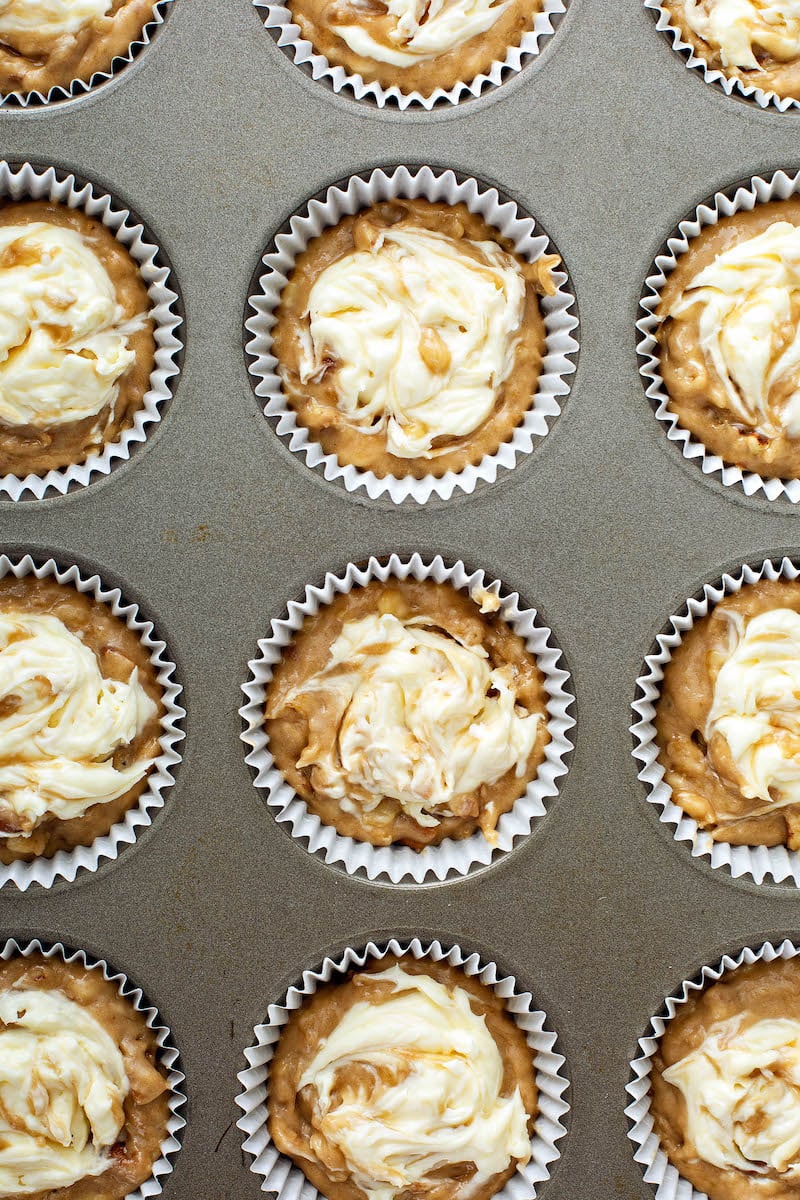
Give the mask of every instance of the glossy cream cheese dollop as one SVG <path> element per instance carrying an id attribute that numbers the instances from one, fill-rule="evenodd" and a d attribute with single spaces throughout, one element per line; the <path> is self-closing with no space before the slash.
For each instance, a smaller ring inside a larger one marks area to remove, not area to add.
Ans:
<path id="1" fill-rule="evenodd" d="M 747 798 L 760 799 L 765 806 L 778 807 L 800 802 L 800 615 L 792 610 L 778 607 L 751 618 L 737 634 L 733 630 L 734 646 L 718 671 L 705 733 L 708 741 L 717 733 L 724 738 L 741 779 L 742 792 Z"/>
<path id="2" fill-rule="evenodd" d="M 131 367 L 136 355 L 128 346 L 128 336 L 140 323 L 127 321 L 104 265 L 77 231 L 42 221 L 20 226 L 0 226 L 0 408 L 0 422 L 10 425 L 57 425 L 98 415 L 117 399 L 119 378 Z"/>
<path id="3" fill-rule="evenodd" d="M 0 617 L 0 836 L 28 835 L 48 814 L 64 820 L 82 815 L 93 804 L 110 801 L 124 794 L 145 775 L 153 760 L 142 759 L 121 770 L 113 765 L 114 750 L 131 743 L 157 709 L 139 682 L 136 668 L 127 683 L 103 678 L 95 654 L 57 618 L 48 614 L 1 612 Z"/>
<path id="4" fill-rule="evenodd" d="M 788 61 L 800 55 L 800 0 L 684 0 L 685 15 L 689 27 L 706 42 L 719 48 L 723 66 L 751 69 L 759 69 L 757 50 L 766 51 L 776 61 Z"/>
<path id="5" fill-rule="evenodd" d="M 776 222 L 763 232 L 724 251 L 693 279 L 668 312 L 671 317 L 683 317 L 700 305 L 699 334 L 701 350 L 723 386 L 729 406 L 742 421 L 769 439 L 783 432 L 794 438 L 800 435 L 800 227 L 787 222 Z"/>
<path id="6" fill-rule="evenodd" d="M 387 35 L 389 44 L 373 37 L 365 26 L 357 23 L 333 25 L 332 29 L 358 55 L 403 68 L 445 54 L 490 29 L 508 8 L 511 0 L 386 0 L 386 10 L 395 23 Z"/>
<path id="7" fill-rule="evenodd" d="M 316 1134 L 342 1155 L 355 1182 L 371 1200 L 391 1200 L 401 1190 L 424 1195 L 424 1185 L 435 1171 L 453 1164 L 475 1163 L 475 1174 L 458 1192 L 465 1198 L 515 1159 L 526 1164 L 531 1154 L 527 1115 L 518 1088 L 509 1096 L 501 1096 L 504 1062 L 483 1017 L 473 1013 L 467 992 L 458 987 L 450 990 L 428 976 L 407 973 L 398 965 L 368 978 L 392 984 L 393 992 L 381 1003 L 359 1002 L 349 1009 L 322 1044 L 299 1082 L 299 1087 L 314 1086 L 312 1125 Z"/>
<path id="8" fill-rule="evenodd" d="M 302 383 L 322 373 L 331 357 L 335 360 L 335 387 L 338 407 L 348 425 L 367 433 L 386 432 L 388 452 L 403 458 L 436 456 L 435 439 L 469 435 L 491 414 L 499 387 L 511 373 L 525 306 L 526 284 L 520 265 L 494 241 L 464 244 L 439 232 L 400 225 L 386 229 L 369 250 L 354 251 L 324 269 L 310 291 L 308 310 L 310 329 L 302 349 L 300 376 Z"/>
<path id="9" fill-rule="evenodd" d="M 43 34 L 54 37 L 65 34 L 74 34 L 87 24 L 105 16 L 111 10 L 111 0 L 0 0 L 0 36 L 12 34 L 28 33 Z"/>
<path id="10" fill-rule="evenodd" d="M 92 1014 L 59 991 L 12 988 L 0 993 L 0 1196 L 15 1196 L 68 1187 L 83 1177 L 101 1175 L 109 1165 L 108 1149 L 116 1143 L 124 1124 L 123 1105 L 130 1086 L 119 1047 Z"/>
<path id="11" fill-rule="evenodd" d="M 376 808 L 384 797 L 394 798 L 420 826 L 435 826 L 439 817 L 450 814 L 454 798 L 500 779 L 511 767 L 521 777 L 535 743 L 541 717 L 518 709 L 511 667 L 491 668 L 483 646 L 466 644 L 426 626 L 426 619 L 419 617 L 403 621 L 389 613 L 346 622 L 331 648 L 327 665 L 292 694 L 290 702 L 315 706 L 324 692 L 326 709 L 339 715 L 334 744 L 319 745 L 312 733 L 297 766 L 313 766 L 313 786 L 352 811 L 356 803 L 366 812 Z"/>
<path id="12" fill-rule="evenodd" d="M 800 1176 L 800 1022 L 790 1019 L 762 1019 L 748 1025 L 739 1017 L 712 1025 L 699 1047 L 664 1071 L 663 1080 L 679 1089 L 686 1101 L 686 1137 L 701 1159 L 722 1169 L 735 1169 L 760 1176 L 770 1170 L 794 1179 Z"/>

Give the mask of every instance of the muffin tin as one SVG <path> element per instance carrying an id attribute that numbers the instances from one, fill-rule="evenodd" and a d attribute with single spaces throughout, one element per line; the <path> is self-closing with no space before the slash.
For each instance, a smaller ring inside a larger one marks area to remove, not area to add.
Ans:
<path id="1" fill-rule="evenodd" d="M 638 1040 L 669 993 L 721 955 L 800 933 L 800 891 L 793 885 L 735 879 L 692 855 L 657 818 L 631 752 L 635 682 L 665 620 L 706 582 L 743 563 L 800 554 L 800 513 L 784 498 L 749 497 L 683 459 L 655 420 L 637 369 L 635 325 L 645 277 L 666 236 L 700 201 L 742 178 L 798 169 L 797 117 L 736 100 L 692 77 L 639 0 L 572 0 L 555 34 L 517 75 L 469 104 L 402 113 L 334 94 L 295 65 L 273 41 L 251 1 L 178 0 L 157 38 L 114 84 L 64 106 L 0 114 L 2 157 L 71 169 L 132 205 L 168 257 L 186 306 L 184 366 L 164 418 L 133 457 L 87 488 L 59 497 L 0 504 L 0 549 L 95 570 L 151 616 L 177 667 L 187 712 L 180 768 L 159 819 L 116 861 L 49 889 L 0 890 L 2 937 L 59 941 L 110 961 L 141 985 L 172 1031 L 186 1077 L 186 1130 L 164 1195 L 174 1200 L 256 1200 L 261 1185 L 242 1149 L 236 1078 L 268 1006 L 326 956 L 396 937 L 461 946 L 515 978 L 556 1032 L 570 1082 L 568 1131 L 541 1197 L 564 1200 L 584 1195 L 653 1200 L 627 1136 L 626 1092 Z M 309 197 L 350 174 L 405 162 L 455 170 L 495 185 L 539 221 L 566 257 L 581 316 L 581 356 L 562 415 L 530 455 L 475 494 L 436 505 L 398 508 L 345 492 L 302 465 L 265 421 L 244 367 L 244 317 L 251 280 L 274 233 Z M 415 551 L 480 568 L 520 595 L 556 634 L 577 696 L 574 754 L 559 793 L 532 833 L 498 863 L 466 879 L 416 889 L 349 878 L 310 855 L 277 823 L 254 788 L 240 740 L 242 693 L 255 645 L 308 585 L 352 562 Z"/>

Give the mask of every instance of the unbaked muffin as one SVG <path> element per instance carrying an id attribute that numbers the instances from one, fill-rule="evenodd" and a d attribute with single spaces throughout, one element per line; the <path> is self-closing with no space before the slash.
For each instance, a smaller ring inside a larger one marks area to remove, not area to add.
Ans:
<path id="1" fill-rule="evenodd" d="M 130 428 L 149 388 L 156 351 L 148 294 L 136 262 L 105 226 L 80 211 L 55 202 L 8 202 L 0 207 L 0 289 L 4 302 L 0 318 L 0 475 L 44 475 L 50 470 L 81 462 Z"/>
<path id="2" fill-rule="evenodd" d="M 128 53 L 130 45 L 139 39 L 146 24 L 152 20 L 157 0 L 0 0 L 0 94 L 18 93 L 24 95 L 37 92 L 47 96 L 51 89 L 58 86 L 68 89 L 73 80 L 88 82 L 96 72 L 108 72 L 115 58 Z"/>
<path id="3" fill-rule="evenodd" d="M 510 809 L 536 775 L 550 739 L 543 674 L 520 636 L 504 621 L 495 595 L 474 598 L 445 583 L 392 579 L 384 583 L 375 581 L 342 595 L 306 621 L 276 667 L 267 689 L 265 717 L 269 748 L 278 769 L 312 812 L 342 835 L 379 846 L 403 843 L 417 850 L 447 838 L 464 839 L 479 830 L 493 843 L 499 817 Z"/>
<path id="4" fill-rule="evenodd" d="M 7 863 L 43 856 L 89 844 L 108 831 L 141 797 L 159 752 L 160 723 L 164 710 L 161 690 L 147 651 L 136 635 L 108 607 L 71 587 L 48 579 L 6 577 L 0 581 L 0 861 Z"/>
<path id="5" fill-rule="evenodd" d="M 681 1005 L 667 1027 L 653 1061 L 651 1110 L 656 1134 L 667 1157 L 685 1179 L 711 1200 L 796 1200 L 800 1195 L 800 960 L 790 959 L 739 967 Z"/>
<path id="6" fill-rule="evenodd" d="M 300 423 L 329 455 L 378 477 L 440 477 L 481 461 L 510 439 L 534 401 L 545 351 L 545 326 L 539 298 L 556 292 L 553 274 L 561 260 L 546 254 L 530 264 L 518 256 L 503 235 L 464 205 L 395 198 L 344 218 L 312 240 L 298 258 L 280 299 L 271 342 L 286 399 Z"/>
<path id="7" fill-rule="evenodd" d="M 750 584 L 723 599 L 684 635 L 666 668 L 654 719 L 659 756 L 674 802 L 717 840 L 742 845 L 786 845 L 789 849 L 800 850 L 800 583 L 781 579 Z"/>
<path id="8" fill-rule="evenodd" d="M 426 98 L 439 88 L 449 90 L 460 82 L 469 83 L 477 76 L 488 72 L 495 61 L 504 61 L 509 49 L 518 46 L 524 34 L 532 30 L 537 13 L 543 12 L 544 0 L 386 0 L 287 0 L 294 22 L 299 26 L 303 37 L 334 66 L 341 66 L 349 73 L 387 89 L 396 86 L 404 93 L 418 92 Z"/>
<path id="9" fill-rule="evenodd" d="M 795 0 L 663 0 L 662 6 L 684 39 L 710 67 L 720 71 L 726 76 L 780 97 L 800 99 L 800 10 Z"/>
<path id="10" fill-rule="evenodd" d="M 693 238 L 664 285 L 656 314 L 660 322 L 655 336 L 660 349 L 660 371 L 669 396 L 669 410 L 677 416 L 680 425 L 725 462 L 770 478 L 800 478 L 800 198 L 764 203 L 722 219 Z"/>
<path id="11" fill-rule="evenodd" d="M 501 1001 L 482 982 L 443 962 L 389 956 L 320 989 L 288 1018 L 270 1066 L 268 1104 L 270 1137 L 279 1151 L 289 1156 L 321 1193 L 331 1200 L 381 1200 L 413 1195 L 421 1200 L 450 1200 L 467 1194 L 471 1200 L 488 1200 L 531 1155 L 531 1137 L 538 1104 L 532 1052 Z"/>
<path id="12" fill-rule="evenodd" d="M 13 1200 L 120 1200 L 149 1178 L 160 1154 L 169 1115 L 169 1089 L 165 1071 L 159 1062 L 156 1037 L 141 1014 L 98 969 L 35 953 L 0 962 L 0 1198 Z"/>

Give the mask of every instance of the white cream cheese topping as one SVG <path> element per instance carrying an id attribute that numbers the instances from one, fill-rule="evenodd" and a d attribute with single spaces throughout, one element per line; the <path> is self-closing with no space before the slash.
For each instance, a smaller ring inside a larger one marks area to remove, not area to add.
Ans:
<path id="1" fill-rule="evenodd" d="M 128 346 L 128 337 L 140 324 L 140 319 L 128 322 L 116 298 L 114 285 L 101 261 L 77 231 L 43 221 L 25 225 L 0 227 L 0 421 L 8 425 L 56 425 L 95 416 L 117 400 L 119 378 L 130 368 L 136 356 Z"/>
<path id="2" fill-rule="evenodd" d="M 508 8 L 512 0 L 396 0 L 386 0 L 388 16 L 394 20 L 394 25 L 387 35 L 390 45 L 373 37 L 364 26 L 357 23 L 332 26 L 333 31 L 342 38 L 353 52 L 361 56 L 403 68 L 437 57 L 460 46 L 491 28 Z"/>
<path id="3" fill-rule="evenodd" d="M 763 1019 L 747 1025 L 739 1017 L 714 1024 L 698 1048 L 663 1072 L 663 1079 L 680 1090 L 687 1104 L 687 1138 L 694 1146 L 700 1158 L 716 1167 L 763 1175 L 769 1169 L 792 1178 L 800 1177 L 800 1022 L 788 1019 Z"/>
<path id="4" fill-rule="evenodd" d="M 683 317 L 696 305 L 700 305 L 699 332 L 701 350 L 721 382 L 732 411 L 745 423 L 769 439 L 783 432 L 794 438 L 800 435 L 800 227 L 787 222 L 776 222 L 763 232 L 724 251 L 694 278 L 669 311 L 670 317 Z M 780 393 L 778 403 L 773 393 Z"/>
<path id="5" fill-rule="evenodd" d="M 111 10 L 111 0 L 0 0 L 0 36 L 11 34 L 32 33 L 54 36 L 76 33 L 85 25 L 106 15 Z"/>
<path id="6" fill-rule="evenodd" d="M 778 61 L 788 61 L 800 55 L 800 0 L 684 0 L 685 15 L 689 27 L 706 42 L 719 48 L 723 66 L 750 69 L 760 69 L 757 50 L 765 51 Z"/>
<path id="7" fill-rule="evenodd" d="M 123 1104 L 130 1086 L 119 1047 L 92 1014 L 57 990 L 10 989 L 0 993 L 0 1195 L 6 1196 L 65 1188 L 85 1176 L 99 1176 L 109 1165 L 108 1149 L 117 1141 L 124 1124 Z"/>
<path id="8" fill-rule="evenodd" d="M 315 1090 L 313 1126 L 343 1156 L 355 1182 L 371 1200 L 390 1200 L 400 1191 L 422 1189 L 433 1172 L 452 1164 L 475 1163 L 475 1174 L 458 1194 L 467 1197 L 515 1159 L 527 1164 L 531 1154 L 527 1115 L 518 1088 L 508 1097 L 501 1096 L 504 1062 L 483 1017 L 473 1012 L 467 991 L 457 987 L 451 991 L 427 975 L 408 974 L 398 965 L 368 978 L 393 984 L 393 993 L 382 1003 L 359 1002 L 349 1009 L 321 1046 L 299 1082 L 301 1088 L 312 1084 Z"/>
<path id="9" fill-rule="evenodd" d="M 336 362 L 335 387 L 338 407 L 348 424 L 366 433 L 386 432 L 388 452 L 403 458 L 432 457 L 448 451 L 433 446 L 434 440 L 468 435 L 491 415 L 498 389 L 511 373 L 525 306 L 526 284 L 520 265 L 494 241 L 469 243 L 471 253 L 458 241 L 441 233 L 400 225 L 386 229 L 370 250 L 354 251 L 323 270 L 310 291 L 309 302 L 310 334 L 301 351 L 300 378 L 303 383 L 323 372 L 331 355 Z"/>
<path id="10" fill-rule="evenodd" d="M 751 618 L 734 638 L 735 645 L 718 672 L 705 732 L 708 741 L 716 733 L 724 737 L 741 778 L 742 793 L 749 799 L 759 799 L 768 807 L 779 807 L 800 802 L 800 615 L 792 610 L 779 607 Z"/>
<path id="11" fill-rule="evenodd" d="M 124 794 L 145 775 L 153 760 L 142 759 L 120 770 L 113 765 L 114 750 L 131 743 L 157 709 L 141 685 L 135 668 L 127 683 L 103 678 L 95 654 L 54 615 L 4 612 L 0 614 L 0 836 L 28 836 L 42 819 L 51 814 L 62 820 L 80 816 L 93 804 L 110 801 Z"/>
<path id="12" fill-rule="evenodd" d="M 536 740 L 541 714 L 527 714 L 517 707 L 511 667 L 490 668 L 486 650 L 480 645 L 464 644 L 427 626 L 424 616 L 402 621 L 390 613 L 347 622 L 331 647 L 328 664 L 292 693 L 291 702 L 304 701 L 310 708 L 319 704 L 319 693 L 326 693 L 326 712 L 332 705 L 340 717 L 334 745 L 318 745 L 313 734 L 297 766 L 313 766 L 313 786 L 352 811 L 356 802 L 363 811 L 373 811 L 384 797 L 394 798 L 420 826 L 436 826 L 439 816 L 453 815 L 449 807 L 454 798 L 496 781 L 512 768 L 521 777 Z"/>

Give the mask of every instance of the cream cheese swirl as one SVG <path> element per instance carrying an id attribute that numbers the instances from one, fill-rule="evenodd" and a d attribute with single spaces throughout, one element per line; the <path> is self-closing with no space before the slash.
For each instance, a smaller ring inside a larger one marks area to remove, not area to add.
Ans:
<path id="1" fill-rule="evenodd" d="M 759 799 L 768 810 L 800 802 L 800 614 L 784 607 L 767 611 L 750 619 L 737 636 L 734 631 L 734 646 L 718 671 L 705 732 L 708 742 L 717 734 L 725 740 L 739 775 L 742 794 L 749 799 Z"/>
<path id="2" fill-rule="evenodd" d="M 338 407 L 347 424 L 365 433 L 385 432 L 388 452 L 403 458 L 432 458 L 448 450 L 434 446 L 435 439 L 463 437 L 477 428 L 491 414 L 499 388 L 512 372 L 526 298 L 526 283 L 520 264 L 494 241 L 464 244 L 439 232 L 399 224 L 384 231 L 369 250 L 356 250 L 324 268 L 311 289 L 308 306 L 310 329 L 301 352 L 300 377 L 302 383 L 322 374 L 331 355 L 336 363 L 334 381 Z"/>
<path id="3" fill-rule="evenodd" d="M 59 991 L 13 988 L 0 993 L 0 1196 L 23 1195 L 65 1188 L 85 1177 L 101 1175 L 110 1165 L 108 1151 L 117 1141 L 124 1124 L 123 1106 L 130 1087 L 123 1058 L 117 1045 L 92 1014 Z"/>
<path id="4" fill-rule="evenodd" d="M 105 16 L 111 10 L 111 0 L 0 0 L 0 36 L 12 34 L 46 34 L 54 37 L 78 32 L 82 27 Z"/>
<path id="5" fill-rule="evenodd" d="M 144 777 L 154 760 L 144 758 L 118 770 L 113 761 L 114 750 L 131 743 L 158 709 L 139 682 L 135 667 L 127 683 L 103 678 L 95 654 L 56 617 L 46 614 L 1 612 L 0 617 L 0 836 L 28 836 L 49 814 L 64 820 L 82 815 L 91 805 L 116 799 Z"/>
<path id="6" fill-rule="evenodd" d="M 700 305 L 699 334 L 700 347 L 722 385 L 730 409 L 745 424 L 770 439 L 783 433 L 800 438 L 800 227 L 787 222 L 776 222 L 762 233 L 737 244 L 722 253 L 693 279 L 669 310 L 669 316 L 681 318 Z"/>
<path id="7" fill-rule="evenodd" d="M 780 63 L 800 56 L 800 0 L 683 0 L 686 20 L 690 28 L 707 43 L 718 48 L 723 66 L 757 70 L 761 68 L 756 51 L 764 51 Z"/>
<path id="8" fill-rule="evenodd" d="M 332 30 L 344 40 L 350 49 L 361 56 L 403 68 L 437 57 L 461 46 L 471 39 L 489 30 L 509 7 L 511 0 L 386 0 L 387 14 L 394 19 L 394 25 L 387 35 L 389 44 L 374 38 L 365 26 L 358 23 L 333 25 Z"/>
<path id="9" fill-rule="evenodd" d="M 699 1047 L 664 1071 L 663 1080 L 679 1089 L 686 1102 L 686 1137 L 702 1160 L 721 1169 L 734 1169 L 758 1176 L 771 1171 L 791 1179 L 800 1178 L 800 1022 L 790 1019 L 764 1019 L 748 1024 L 740 1017 L 712 1025 Z"/>
<path id="10" fill-rule="evenodd" d="M 141 318 L 127 321 L 106 268 L 81 235 L 70 228 L 37 221 L 27 225 L 0 226 L 0 289 L 4 298 L 0 311 L 0 422 L 13 426 L 29 425 L 42 426 L 57 425 L 96 416 L 116 402 L 119 381 L 136 359 L 128 344 L 128 336 L 141 325 Z"/>
<path id="11" fill-rule="evenodd" d="M 342 1155 L 355 1182 L 371 1200 L 389 1200 L 408 1189 L 418 1195 L 435 1171 L 460 1163 L 474 1163 L 475 1173 L 458 1191 L 465 1198 L 516 1160 L 525 1165 L 531 1154 L 527 1115 L 518 1086 L 510 1096 L 502 1096 L 503 1060 L 483 1017 L 473 1012 L 467 992 L 461 988 L 448 989 L 427 975 L 409 974 L 397 965 L 367 978 L 393 985 L 391 994 L 380 1003 L 358 1002 L 350 1008 L 323 1042 L 298 1084 L 315 1088 L 312 1121 L 316 1137 Z"/>
<path id="12" fill-rule="evenodd" d="M 321 743 L 313 732 L 297 766 L 313 766 L 312 778 L 315 789 L 339 801 L 345 810 L 373 811 L 385 797 L 393 798 L 419 825 L 433 827 L 443 815 L 452 815 L 458 797 L 497 780 L 512 768 L 520 778 L 536 741 L 542 715 L 525 713 L 517 706 L 512 670 L 508 667 L 491 668 L 484 646 L 463 643 L 432 629 L 424 616 L 403 621 L 390 613 L 347 622 L 332 645 L 326 666 L 292 692 L 287 702 L 296 707 L 314 709 L 324 692 L 326 711 L 338 717 L 334 740 Z"/>

